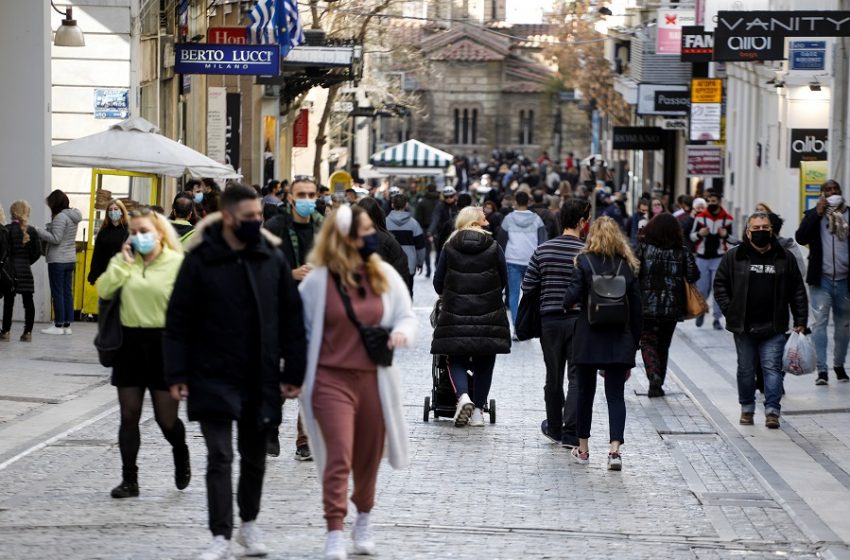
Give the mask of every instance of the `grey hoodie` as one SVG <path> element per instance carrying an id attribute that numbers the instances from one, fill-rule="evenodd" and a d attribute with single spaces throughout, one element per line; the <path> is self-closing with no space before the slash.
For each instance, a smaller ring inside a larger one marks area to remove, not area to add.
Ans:
<path id="1" fill-rule="evenodd" d="M 423 230 L 418 222 L 411 216 L 409 212 L 393 210 L 387 217 L 386 225 L 387 229 L 396 239 L 407 257 L 409 270 L 411 275 L 415 274 L 416 268 L 424 265 L 426 256 Z"/>
<path id="2" fill-rule="evenodd" d="M 47 224 L 45 228 L 36 228 L 40 238 L 48 244 L 46 259 L 47 264 L 56 263 L 76 263 L 76 252 L 75 243 L 78 225 L 82 218 L 81 212 L 77 209 L 69 208 L 62 211 L 54 217 L 51 223 Z"/>
<path id="3" fill-rule="evenodd" d="M 548 235 L 544 223 L 537 214 L 529 210 L 517 210 L 507 215 L 502 222 L 499 233 L 499 243 L 504 250 L 507 263 L 516 265 L 527 266 L 538 245 L 548 240 Z"/>

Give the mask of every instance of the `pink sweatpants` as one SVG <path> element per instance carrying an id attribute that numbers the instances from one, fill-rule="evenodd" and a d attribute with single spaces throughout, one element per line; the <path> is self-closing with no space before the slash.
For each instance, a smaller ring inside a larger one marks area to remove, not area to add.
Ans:
<path id="1" fill-rule="evenodd" d="M 377 382 L 377 371 L 371 371 L 325 368 L 320 366 L 317 371 L 312 401 L 314 413 L 326 446 L 326 463 L 323 475 L 323 503 L 328 530 L 342 530 L 347 510 L 348 476 L 353 470 L 354 490 L 351 499 L 359 512 L 370 512 L 374 504 L 377 475 L 383 452 L 385 429 Z"/>

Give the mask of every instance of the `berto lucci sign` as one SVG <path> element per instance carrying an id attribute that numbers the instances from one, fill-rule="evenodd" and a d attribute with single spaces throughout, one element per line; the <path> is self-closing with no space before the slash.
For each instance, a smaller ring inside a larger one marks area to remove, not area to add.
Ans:
<path id="1" fill-rule="evenodd" d="M 714 61 L 737 61 L 780 60 L 784 59 L 784 38 L 789 37 L 843 37 L 850 36 L 850 12 L 842 11 L 754 11 L 750 12 L 736 11 L 719 11 L 715 30 Z"/>
<path id="2" fill-rule="evenodd" d="M 175 45 L 175 72 L 183 74 L 230 74 L 276 76 L 280 74 L 280 49 L 278 45 L 236 45 L 202 44 L 189 43 Z"/>

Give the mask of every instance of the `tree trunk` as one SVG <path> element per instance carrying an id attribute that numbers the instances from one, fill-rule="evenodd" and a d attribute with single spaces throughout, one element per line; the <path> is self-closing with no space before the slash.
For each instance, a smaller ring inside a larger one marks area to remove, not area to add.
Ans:
<path id="1" fill-rule="evenodd" d="M 333 110 L 335 99 L 340 89 L 342 84 L 336 84 L 328 87 L 328 92 L 327 101 L 321 118 L 319 122 L 315 139 L 315 153 L 313 171 L 313 175 L 316 180 L 321 182 L 321 168 L 323 148 L 327 142 L 326 129 Z"/>

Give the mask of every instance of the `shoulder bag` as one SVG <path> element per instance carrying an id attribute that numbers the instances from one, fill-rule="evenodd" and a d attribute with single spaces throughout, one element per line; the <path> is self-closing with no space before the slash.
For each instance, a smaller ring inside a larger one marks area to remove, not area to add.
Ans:
<path id="1" fill-rule="evenodd" d="M 120 318 L 120 290 L 109 300 L 100 300 L 98 306 L 99 310 L 98 319 L 98 331 L 94 341 L 98 354 L 99 362 L 105 367 L 112 367 L 123 344 L 123 329 Z"/>
<path id="2" fill-rule="evenodd" d="M 390 338 L 390 330 L 380 325 L 368 326 L 362 325 L 356 316 L 349 297 L 343 286 L 340 277 L 334 274 L 333 277 L 345 308 L 348 318 L 359 331 L 361 338 L 369 356 L 378 366 L 387 367 L 392 365 L 394 350 L 388 347 L 388 343 Z"/>
<path id="3" fill-rule="evenodd" d="M 705 299 L 695 285 L 687 281 L 686 277 L 683 275 L 686 302 L 685 303 L 685 319 L 692 319 L 708 313 L 709 309 Z M 687 273 L 687 254 L 685 254 L 683 264 L 685 273 Z"/>
<path id="4" fill-rule="evenodd" d="M 540 303 L 541 289 L 539 286 L 528 293 L 522 293 L 518 306 L 515 329 L 517 337 L 520 341 L 530 340 L 541 336 L 542 327 L 540 311 Z"/>

